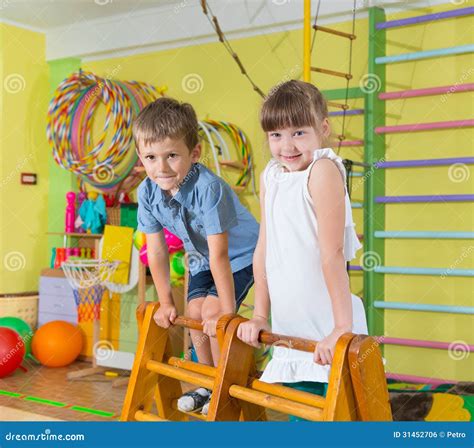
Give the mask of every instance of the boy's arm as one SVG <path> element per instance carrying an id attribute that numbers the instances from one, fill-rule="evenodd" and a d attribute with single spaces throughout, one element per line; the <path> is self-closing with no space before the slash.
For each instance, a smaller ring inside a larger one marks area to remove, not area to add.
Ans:
<path id="1" fill-rule="evenodd" d="M 263 174 L 262 172 L 260 179 L 260 199 L 261 215 L 259 235 L 253 258 L 253 262 L 255 297 L 253 318 L 258 318 L 259 317 L 268 320 L 270 309 L 270 299 L 266 274 L 265 262 L 266 252 L 266 230 L 265 207 L 265 187 Z"/>
<path id="2" fill-rule="evenodd" d="M 174 305 L 170 282 L 169 255 L 167 246 L 163 231 L 158 232 L 159 233 L 146 234 L 147 248 L 147 255 L 150 269 L 157 292 L 160 303 L 164 305 Z"/>
<path id="3" fill-rule="evenodd" d="M 210 269 L 216 286 L 222 314 L 233 314 L 236 310 L 234 286 L 233 276 L 228 253 L 228 236 L 227 232 L 207 236 L 209 251 L 209 257 Z"/>

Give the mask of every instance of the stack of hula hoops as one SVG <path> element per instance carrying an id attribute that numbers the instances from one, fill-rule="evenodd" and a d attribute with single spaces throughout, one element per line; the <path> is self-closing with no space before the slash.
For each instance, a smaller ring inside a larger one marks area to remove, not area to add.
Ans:
<path id="1" fill-rule="evenodd" d="M 165 88 L 157 88 L 144 82 L 114 80 L 100 77 L 90 72 L 79 70 L 60 83 L 49 105 L 47 121 L 47 138 L 53 153 L 54 159 L 59 166 L 77 175 L 80 191 L 86 191 L 86 183 L 94 189 L 108 194 L 113 192 L 117 198 L 120 192 L 129 193 L 137 187 L 144 177 L 144 173 L 135 150 L 132 134 L 132 123 L 141 110 L 164 93 Z M 212 154 L 209 161 L 214 165 L 217 174 L 221 175 L 221 160 L 231 160 L 231 155 L 226 140 L 232 143 L 239 159 L 236 187 L 243 189 L 253 180 L 253 169 L 249 142 L 242 130 L 233 124 L 221 121 L 207 120 L 200 122 L 200 136 Z M 99 108 L 105 110 L 105 118 L 101 131 L 94 139 L 94 121 L 97 117 Z"/>

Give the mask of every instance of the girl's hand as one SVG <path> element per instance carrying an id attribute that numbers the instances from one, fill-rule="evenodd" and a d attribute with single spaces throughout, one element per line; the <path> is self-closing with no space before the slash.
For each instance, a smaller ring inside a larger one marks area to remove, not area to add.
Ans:
<path id="1" fill-rule="evenodd" d="M 158 311 L 154 314 L 154 319 L 157 325 L 163 328 L 168 328 L 172 325 L 177 316 L 177 310 L 174 305 L 170 304 L 160 304 Z"/>
<path id="2" fill-rule="evenodd" d="M 267 320 L 262 317 L 254 317 L 248 321 L 243 323 L 238 327 L 237 336 L 241 340 L 246 343 L 257 348 L 261 347 L 259 341 L 258 343 L 258 338 L 261 331 L 270 331 L 271 329 L 269 325 Z"/>
<path id="3" fill-rule="evenodd" d="M 346 330 L 334 329 L 329 335 L 318 343 L 316 348 L 314 352 L 314 356 L 313 358 L 314 362 L 322 366 L 331 364 L 333 360 L 335 348 L 338 339 L 344 334 L 351 330 Z"/>

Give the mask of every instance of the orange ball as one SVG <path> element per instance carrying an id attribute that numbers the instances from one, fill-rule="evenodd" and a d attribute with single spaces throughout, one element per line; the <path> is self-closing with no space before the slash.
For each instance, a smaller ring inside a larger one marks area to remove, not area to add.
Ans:
<path id="1" fill-rule="evenodd" d="M 76 325 L 60 320 L 47 323 L 40 327 L 33 336 L 32 343 L 32 352 L 41 364 L 50 367 L 63 367 L 72 363 L 79 355 L 83 347 L 83 337 L 82 330 Z"/>

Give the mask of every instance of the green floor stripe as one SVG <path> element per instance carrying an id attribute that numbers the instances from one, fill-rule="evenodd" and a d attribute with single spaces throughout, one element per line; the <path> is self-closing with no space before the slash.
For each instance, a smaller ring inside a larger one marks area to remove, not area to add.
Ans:
<path id="1" fill-rule="evenodd" d="M 53 406 L 60 407 L 64 407 L 67 405 L 64 403 L 58 402 L 40 398 L 31 396 L 27 396 L 29 397 L 25 397 L 25 400 L 35 402 Z"/>
<path id="2" fill-rule="evenodd" d="M 14 397 L 20 397 L 22 394 L 10 392 L 5 390 L 0 390 L 0 395 L 2 395 Z"/>
<path id="3" fill-rule="evenodd" d="M 25 400 L 37 403 L 42 404 L 58 407 L 64 407 L 75 411 L 87 413 L 96 415 L 104 417 L 113 417 L 117 414 L 114 412 L 110 412 L 92 409 L 84 407 L 78 406 L 73 406 L 60 402 L 54 401 L 32 396 L 28 396 L 24 397 L 24 394 L 16 393 L 0 389 L 0 395 L 9 396 L 11 397 L 22 398 Z"/>
<path id="4" fill-rule="evenodd" d="M 78 406 L 72 406 L 70 409 L 75 411 L 88 413 L 105 417 L 111 417 L 116 413 L 112 412 L 109 412 L 97 410 L 92 409 Z"/>

